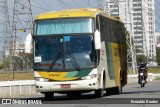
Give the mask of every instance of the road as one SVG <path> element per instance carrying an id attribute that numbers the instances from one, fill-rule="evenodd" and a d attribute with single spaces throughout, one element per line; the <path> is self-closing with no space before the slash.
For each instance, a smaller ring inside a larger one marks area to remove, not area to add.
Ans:
<path id="1" fill-rule="evenodd" d="M 45 101 L 44 97 L 43 95 L 39 96 L 36 96 L 28 98 L 24 98 L 22 99 L 29 100 L 41 100 L 42 102 L 42 104 L 54 104 L 55 107 L 88 107 L 107 106 L 111 105 L 111 107 L 149 107 L 160 107 L 160 81 L 153 81 L 147 83 L 144 88 L 143 87 L 142 89 L 138 83 L 128 84 L 123 88 L 123 94 L 119 95 L 106 95 L 102 98 L 96 98 L 94 97 L 94 93 L 83 94 L 83 95 L 79 97 L 69 98 L 65 95 L 62 95 L 56 94 L 55 99 L 52 101 Z M 147 99 L 147 103 L 146 101 Z M 137 102 L 138 100 L 138 104 Z M 131 104 L 132 102 L 132 106 Z M 53 105 L 51 106 L 53 107 Z"/>

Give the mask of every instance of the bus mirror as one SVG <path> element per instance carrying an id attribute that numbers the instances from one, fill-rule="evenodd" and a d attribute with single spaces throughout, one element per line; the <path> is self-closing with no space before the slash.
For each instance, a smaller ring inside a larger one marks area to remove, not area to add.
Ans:
<path id="1" fill-rule="evenodd" d="M 94 34 L 94 39 L 95 45 L 95 49 L 101 49 L 101 40 L 100 33 L 97 29 Z"/>

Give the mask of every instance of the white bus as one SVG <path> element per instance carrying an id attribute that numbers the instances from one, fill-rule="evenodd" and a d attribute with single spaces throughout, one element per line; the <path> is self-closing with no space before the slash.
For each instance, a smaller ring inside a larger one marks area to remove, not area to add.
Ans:
<path id="1" fill-rule="evenodd" d="M 126 44 L 125 29 L 124 25 L 120 20 L 110 16 L 100 10 L 96 9 L 84 8 L 86 9 L 73 9 L 55 12 L 50 12 L 41 14 L 36 17 L 34 21 L 34 30 L 32 35 L 33 39 L 34 63 L 34 73 L 37 93 L 38 92 L 44 93 L 47 100 L 50 100 L 54 98 L 54 93 L 60 93 L 67 94 L 67 96 L 77 95 L 81 95 L 82 93 L 94 91 L 97 97 L 102 97 L 104 94 L 104 89 L 106 92 L 113 91 L 119 94 L 122 92 L 122 87 L 126 85 L 127 81 L 127 57 Z"/>

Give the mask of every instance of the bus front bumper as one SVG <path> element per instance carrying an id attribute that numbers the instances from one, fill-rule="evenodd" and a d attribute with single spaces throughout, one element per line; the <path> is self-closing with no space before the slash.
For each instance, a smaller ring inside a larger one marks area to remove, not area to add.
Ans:
<path id="1" fill-rule="evenodd" d="M 43 93 L 44 92 L 61 92 L 66 91 L 64 92 L 69 91 L 81 91 L 79 90 L 84 91 L 82 90 L 87 91 L 97 90 L 98 88 L 97 78 L 94 79 L 86 80 L 73 81 L 57 82 L 45 82 L 35 81 L 36 83 L 36 91 L 39 92 Z"/>

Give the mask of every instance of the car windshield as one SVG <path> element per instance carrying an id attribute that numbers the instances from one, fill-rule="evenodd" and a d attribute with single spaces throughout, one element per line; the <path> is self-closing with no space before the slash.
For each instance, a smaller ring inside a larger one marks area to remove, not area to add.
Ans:
<path id="1" fill-rule="evenodd" d="M 93 42 L 93 36 L 91 35 L 73 35 L 71 36 L 63 36 L 41 37 L 36 37 L 34 41 L 35 50 L 34 63 L 34 69 L 45 69 L 54 70 L 59 69 L 57 70 L 64 69 L 79 69 L 79 70 L 84 68 L 93 67 L 95 66 L 95 59 L 96 61 L 95 55 L 96 57 Z"/>

